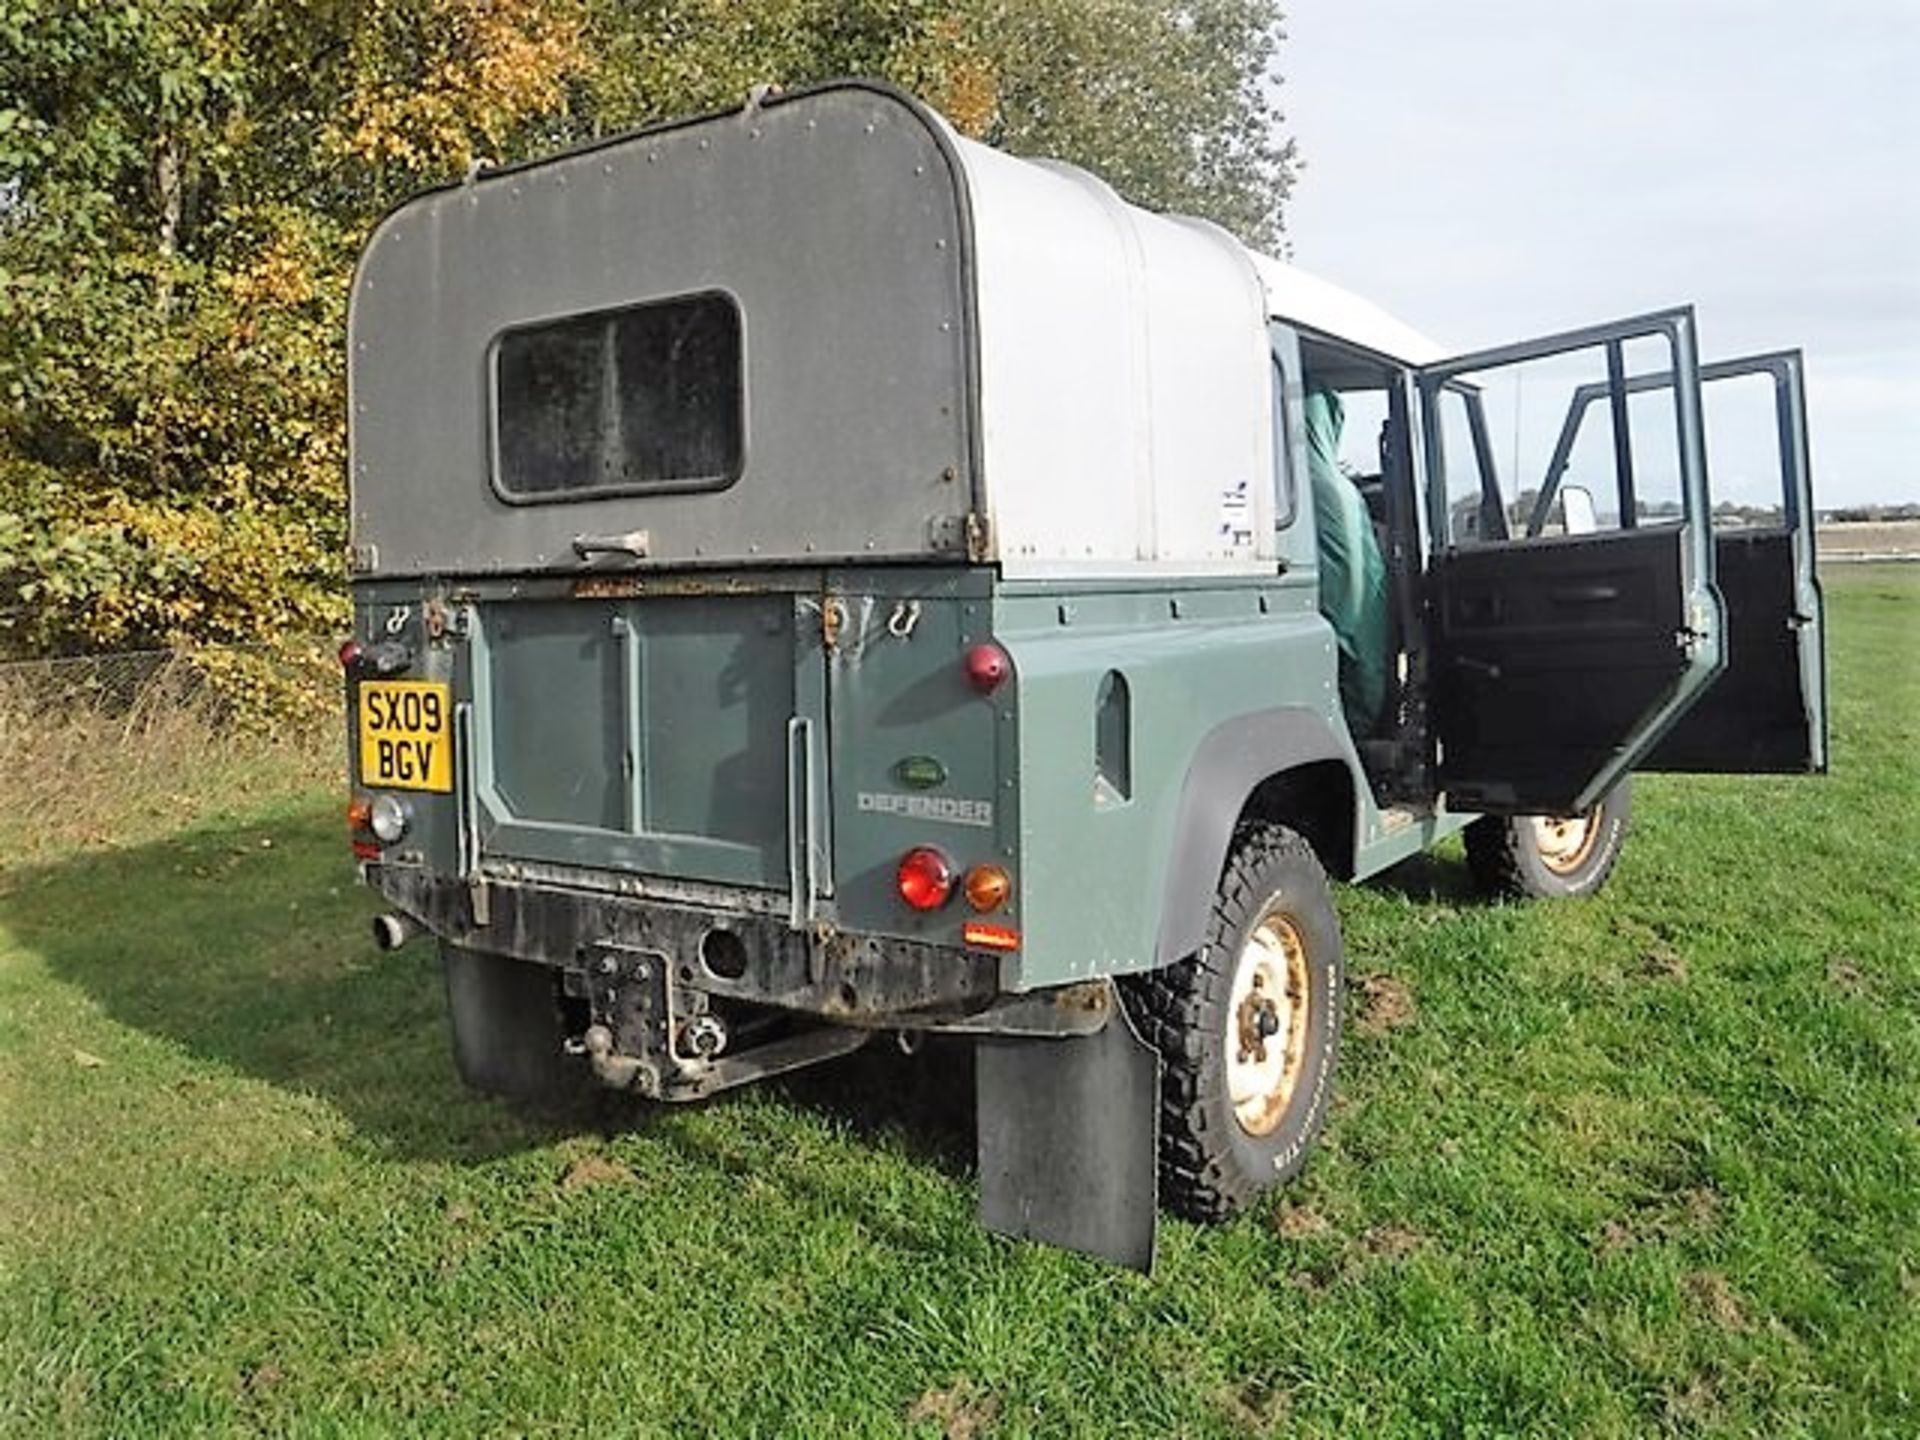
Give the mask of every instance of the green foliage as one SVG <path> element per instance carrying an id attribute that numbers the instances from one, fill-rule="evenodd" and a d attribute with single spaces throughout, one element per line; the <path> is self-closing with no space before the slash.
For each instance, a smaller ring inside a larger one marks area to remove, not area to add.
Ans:
<path id="1" fill-rule="evenodd" d="M 46 653 L 188 641 L 258 643 L 335 628 L 344 617 L 344 308 L 351 266 L 366 231 L 398 198 L 483 160 L 503 161 L 676 114 L 737 104 L 754 83 L 799 85 L 845 73 L 879 74 L 924 94 L 963 130 L 1014 149 L 1078 160 L 1146 203 L 1208 214 L 1256 241 L 1274 240 L 1292 163 L 1268 98 L 1279 17 L 1270 0 L 1034 0 L 764 0 L 371 0 L 292 6 L 261 0 L 126 0 L 113 4 L 0 0 L 0 622 L 0 652 Z"/>
<path id="2" fill-rule="evenodd" d="M 762 80 L 797 85 L 845 74 L 881 75 L 927 98 L 963 132 L 1017 153 L 1060 157 L 1094 170 L 1139 203 L 1212 217 L 1257 246 L 1278 243 L 1281 206 L 1292 178 L 1293 146 L 1279 137 L 1272 66 L 1280 39 L 1278 7 L 1269 0 L 1212 0 L 1182 5 L 1139 0 L 776 0 L 744 7 L 719 0 L 593 0 L 589 31 L 610 60 L 582 79 L 589 100 L 579 112 L 616 129 L 684 111 L 725 107 Z"/>

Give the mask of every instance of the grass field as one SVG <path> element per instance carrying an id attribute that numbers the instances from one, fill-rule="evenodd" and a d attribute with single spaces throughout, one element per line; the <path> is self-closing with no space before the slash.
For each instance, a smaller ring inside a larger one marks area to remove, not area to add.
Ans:
<path id="1" fill-rule="evenodd" d="M 1167 1221 L 1153 1279 L 989 1237 L 974 1226 L 963 1050 L 872 1051 L 820 1076 L 692 1109 L 605 1115 L 603 1127 L 538 1124 L 462 1093 L 450 1070 L 436 970 L 425 946 L 383 959 L 370 949 L 331 789 L 178 781 L 165 804 L 184 830 L 15 860 L 0 876 L 0 1428 L 17 1435 L 213 1432 L 433 1434 L 1022 1435 L 1920 1434 L 1920 568 L 1850 567 L 1830 578 L 1834 774 L 1824 780 L 1642 779 L 1626 859 L 1603 897 L 1566 906 L 1490 907 L 1468 899 L 1457 851 L 1341 897 L 1353 980 L 1342 1094 L 1324 1147 L 1302 1181 L 1239 1223 L 1209 1232 Z"/>

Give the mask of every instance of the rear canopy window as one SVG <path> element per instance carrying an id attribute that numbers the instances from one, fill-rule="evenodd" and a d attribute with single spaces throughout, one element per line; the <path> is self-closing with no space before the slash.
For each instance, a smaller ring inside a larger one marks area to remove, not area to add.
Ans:
<path id="1" fill-rule="evenodd" d="M 582 315 L 505 332 L 497 343 L 494 368 L 495 484 L 507 498 L 541 500 L 621 490 L 723 488 L 740 474 L 743 445 L 742 347 L 739 311 L 730 296 L 707 293 Z"/>

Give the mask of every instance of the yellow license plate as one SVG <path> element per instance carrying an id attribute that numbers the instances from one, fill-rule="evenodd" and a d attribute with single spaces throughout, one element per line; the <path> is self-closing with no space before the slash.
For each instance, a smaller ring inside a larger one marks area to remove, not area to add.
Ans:
<path id="1" fill-rule="evenodd" d="M 366 681 L 359 686 L 358 725 L 361 784 L 371 787 L 447 792 L 452 789 L 452 708 L 449 685 L 419 681 Z"/>

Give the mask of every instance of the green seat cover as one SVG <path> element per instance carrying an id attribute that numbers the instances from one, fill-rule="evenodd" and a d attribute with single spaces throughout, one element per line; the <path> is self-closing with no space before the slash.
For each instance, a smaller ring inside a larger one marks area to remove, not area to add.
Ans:
<path id="1" fill-rule="evenodd" d="M 1318 387 L 1307 390 L 1305 408 L 1308 466 L 1316 526 L 1319 608 L 1335 632 L 1339 656 L 1339 680 L 1342 704 L 1351 731 L 1356 738 L 1372 733 L 1386 695 L 1389 636 L 1385 563 L 1364 501 L 1357 487 L 1340 471 L 1337 462 L 1344 417 L 1342 402 L 1336 394 Z"/>

